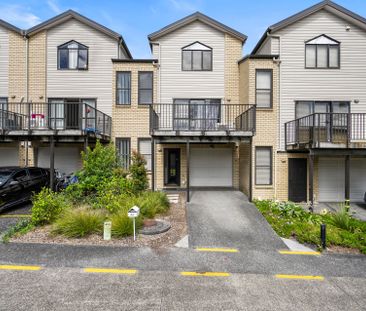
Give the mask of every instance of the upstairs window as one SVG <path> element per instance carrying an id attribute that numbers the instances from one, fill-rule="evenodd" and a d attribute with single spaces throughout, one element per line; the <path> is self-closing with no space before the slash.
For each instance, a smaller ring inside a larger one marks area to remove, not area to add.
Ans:
<path id="1" fill-rule="evenodd" d="M 153 102 L 153 73 L 154 72 L 151 71 L 147 72 L 139 72 L 138 75 L 138 103 L 141 104 L 152 104 Z"/>
<path id="2" fill-rule="evenodd" d="M 310 40 L 305 43 L 305 68 L 331 69 L 335 69 L 340 68 L 340 43 L 337 41 L 325 35 L 322 35 Z"/>
<path id="3" fill-rule="evenodd" d="M 183 48 L 182 49 L 182 71 L 212 71 L 212 48 L 209 47 L 197 41 Z"/>
<path id="4" fill-rule="evenodd" d="M 85 46 L 75 41 L 71 41 L 58 47 L 58 70 L 88 70 L 88 47 Z"/>
<path id="5" fill-rule="evenodd" d="M 271 108 L 272 106 L 273 90 L 272 85 L 273 85 L 272 81 L 273 71 L 270 69 L 256 69 L 256 104 L 258 108 Z"/>

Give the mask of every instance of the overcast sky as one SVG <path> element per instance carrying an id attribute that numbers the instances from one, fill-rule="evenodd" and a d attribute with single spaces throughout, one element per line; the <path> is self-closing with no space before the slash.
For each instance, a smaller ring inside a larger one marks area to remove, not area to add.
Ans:
<path id="1" fill-rule="evenodd" d="M 121 34 L 124 38 L 134 58 L 150 58 L 150 51 L 147 39 L 147 35 L 169 24 L 194 12 L 199 11 L 247 35 L 248 39 L 244 49 L 244 55 L 250 52 L 267 27 L 318 2 L 313 0 L 283 0 L 279 1 L 261 0 L 254 1 L 242 0 L 0 0 L 0 18 L 20 28 L 25 29 L 35 25 L 67 10 L 72 9 L 87 17 L 92 19 Z M 366 17 L 366 0 L 338 0 L 337 3 L 360 15 Z"/>

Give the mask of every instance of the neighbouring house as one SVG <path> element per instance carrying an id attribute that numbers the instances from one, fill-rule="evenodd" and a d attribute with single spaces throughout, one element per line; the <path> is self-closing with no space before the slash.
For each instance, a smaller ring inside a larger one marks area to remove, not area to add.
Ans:
<path id="1" fill-rule="evenodd" d="M 81 166 L 80 152 L 84 147 L 86 139 L 91 144 L 98 138 L 107 143 L 111 138 L 112 90 L 112 58 L 131 58 L 131 55 L 122 37 L 117 33 L 75 12 L 70 10 L 27 30 L 20 30 L 4 22 L 0 22 L 0 32 L 1 56 L 0 67 L 0 165 L 32 165 L 50 168 L 50 153 L 54 150 L 54 166 L 64 173 L 73 172 Z"/>
<path id="2" fill-rule="evenodd" d="M 241 57 L 247 36 L 199 12 L 190 15 L 150 34 L 148 38 L 152 59 L 133 59 L 120 35 L 72 11 L 68 11 L 26 31 L 17 28 L 1 21 L 0 26 L 0 67 L 0 165 L 12 164 L 50 166 L 54 155 L 54 166 L 66 172 L 80 167 L 80 151 L 98 138 L 105 143 L 114 142 L 125 167 L 129 166 L 132 149 L 145 155 L 152 189 L 179 189 L 186 190 L 204 188 L 220 188 L 239 189 L 251 198 L 273 198 L 298 202 L 362 201 L 366 186 L 366 56 L 363 52 L 366 44 L 366 19 L 330 1 L 322 2 L 269 27 L 250 55 Z"/>

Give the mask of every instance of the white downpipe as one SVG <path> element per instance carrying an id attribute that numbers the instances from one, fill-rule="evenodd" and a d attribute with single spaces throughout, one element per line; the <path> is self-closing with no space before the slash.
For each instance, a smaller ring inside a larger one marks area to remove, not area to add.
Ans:
<path id="1" fill-rule="evenodd" d="M 28 103 L 29 99 L 29 40 L 27 36 L 25 34 L 23 37 L 25 40 L 25 74 L 26 78 L 25 89 L 25 102 Z M 28 165 L 28 140 L 26 140 L 25 142 L 24 140 L 25 156 L 24 163 L 26 168 Z M 30 120 L 27 121 L 30 122 Z"/>

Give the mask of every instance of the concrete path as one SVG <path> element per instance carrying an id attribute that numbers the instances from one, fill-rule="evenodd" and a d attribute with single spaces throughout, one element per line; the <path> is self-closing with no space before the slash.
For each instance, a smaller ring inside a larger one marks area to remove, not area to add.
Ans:
<path id="1" fill-rule="evenodd" d="M 253 204 L 249 203 L 245 195 L 238 191 L 194 191 L 191 197 L 191 201 L 187 206 L 190 247 L 235 247 L 244 250 L 271 250 L 286 249 L 286 246 L 269 225 L 265 219 Z"/>

